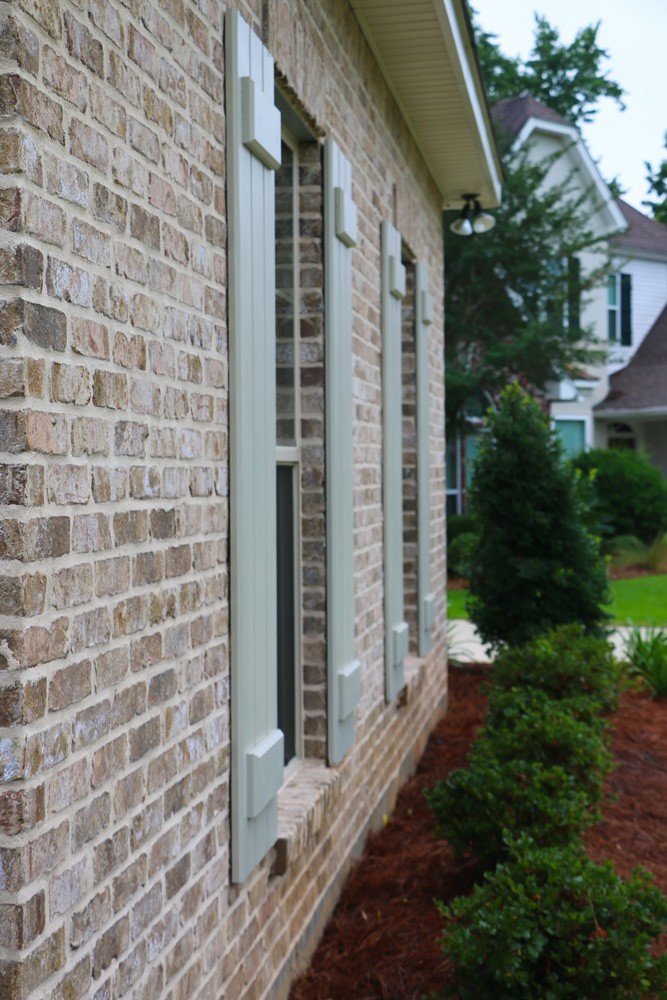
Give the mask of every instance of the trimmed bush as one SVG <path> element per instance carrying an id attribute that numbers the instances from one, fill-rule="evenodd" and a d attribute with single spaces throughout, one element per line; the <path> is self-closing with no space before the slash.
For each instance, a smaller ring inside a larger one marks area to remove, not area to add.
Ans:
<path id="1" fill-rule="evenodd" d="M 448 547 L 447 560 L 447 565 L 449 573 L 454 576 L 469 577 L 473 567 L 478 540 L 477 533 L 466 532 L 457 536 Z"/>
<path id="2" fill-rule="evenodd" d="M 597 539 L 587 531 L 584 521 L 587 510 L 575 470 L 565 458 L 560 442 L 551 434 L 547 419 L 536 402 L 514 384 L 503 392 L 497 412 L 488 414 L 489 433 L 484 436 L 475 465 L 470 495 L 481 535 L 470 579 L 469 612 L 484 642 L 496 647 L 523 642 L 562 623 L 580 622 L 586 631 L 599 634 L 607 617 L 601 606 L 609 600 L 607 578 Z"/>
<path id="3" fill-rule="evenodd" d="M 540 846 L 569 843 L 600 817 L 591 805 L 589 792 L 578 783 L 575 777 L 560 766 L 548 766 L 541 762 L 518 759 L 499 760 L 491 748 L 480 741 L 474 746 L 467 768 L 453 772 L 446 782 L 439 781 L 434 788 L 425 793 L 436 820 L 436 835 L 447 839 L 459 857 L 471 848 L 484 866 L 489 867 L 504 859 L 507 852 L 507 837 L 517 838 L 524 831 Z"/>
<path id="4" fill-rule="evenodd" d="M 652 958 L 649 945 L 667 925 L 667 898 L 639 871 L 625 882 L 616 875 L 610 863 L 596 865 L 574 848 L 539 849 L 525 838 L 514 846 L 512 859 L 487 875 L 468 897 L 460 897 L 449 907 L 439 906 L 447 921 L 442 950 L 455 961 L 457 969 L 456 989 L 461 1000 L 479 1000 L 482 996 L 499 1000 L 579 998 L 616 998 L 664 996 L 667 983 L 667 957 Z"/>
<path id="5" fill-rule="evenodd" d="M 652 542 L 656 536 L 667 531 L 667 483 L 658 469 L 641 453 L 627 450 L 611 449 L 595 449 L 581 454 L 574 459 L 575 467 L 587 475 L 593 472 L 592 483 L 596 499 L 596 511 L 598 518 L 608 524 L 611 535 L 634 535 L 646 544 Z"/>
<path id="6" fill-rule="evenodd" d="M 601 717 L 590 714 L 590 698 L 562 701 L 554 701 L 539 689 L 512 688 L 493 692 L 490 700 L 486 727 L 478 743 L 501 761 L 516 759 L 534 761 L 548 766 L 559 765 L 573 776 L 578 786 L 586 791 L 590 802 L 598 802 L 601 798 L 604 778 L 612 769 L 612 760 L 605 734 L 605 724 Z"/>
<path id="7" fill-rule="evenodd" d="M 469 514 L 462 515 L 450 514 L 447 518 L 446 530 L 448 548 L 453 541 L 463 534 L 477 534 L 477 523 L 475 517 Z"/>
<path id="8" fill-rule="evenodd" d="M 575 699 L 583 695 L 592 698 L 595 704 L 594 709 L 604 712 L 613 711 L 618 705 L 620 678 L 619 667 L 614 658 L 612 645 L 606 640 L 585 634 L 581 627 L 571 625 L 559 628 L 519 646 L 502 649 L 494 660 L 493 683 L 498 688 L 528 687 L 541 689 L 554 699 Z"/>

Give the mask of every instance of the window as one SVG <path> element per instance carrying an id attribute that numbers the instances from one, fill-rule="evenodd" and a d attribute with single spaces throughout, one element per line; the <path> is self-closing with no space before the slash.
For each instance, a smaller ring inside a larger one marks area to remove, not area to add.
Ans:
<path id="1" fill-rule="evenodd" d="M 575 419 L 556 419 L 554 422 L 554 430 L 560 438 L 566 454 L 570 457 L 574 457 L 584 450 L 586 442 L 586 425 L 585 420 Z"/>
<path id="2" fill-rule="evenodd" d="M 608 443 L 608 447 L 620 450 L 636 450 L 637 443 L 635 430 L 629 425 L 621 422 L 614 422 L 607 425 Z"/>
<path id="3" fill-rule="evenodd" d="M 631 317 L 632 279 L 630 274 L 622 273 L 608 276 L 608 340 L 614 342 L 619 342 L 624 346 L 630 346 L 632 342 L 632 330 Z"/>
<path id="4" fill-rule="evenodd" d="M 301 612 L 301 588 L 300 583 L 301 549 L 300 526 L 301 498 L 300 482 L 301 432 L 299 386 L 300 324 L 299 156 L 297 143 L 283 131 L 281 146 L 281 164 L 275 174 L 275 244 L 276 266 L 275 296 L 276 364 L 276 538 L 278 727 L 284 734 L 284 764 L 302 755 Z"/>

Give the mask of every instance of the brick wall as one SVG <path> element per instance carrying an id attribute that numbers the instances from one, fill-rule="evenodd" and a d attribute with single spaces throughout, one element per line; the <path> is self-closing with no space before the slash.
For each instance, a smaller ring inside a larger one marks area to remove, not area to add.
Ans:
<path id="1" fill-rule="evenodd" d="M 354 255 L 355 543 L 357 653 L 364 671 L 355 745 L 338 769 L 326 769 L 323 759 L 323 509 L 303 529 L 311 601 L 304 619 L 309 760 L 280 795 L 281 841 L 243 886 L 229 882 L 229 700 L 225 139 L 223 0 L 20 0 L 0 5 L 0 397 L 0 603 L 0 996 L 9 998 L 198 997 L 284 996 L 290 975 L 305 959 L 370 824 L 386 811 L 444 696 L 444 512 L 440 200 L 346 2 L 291 0 L 239 4 L 275 57 L 284 90 L 319 134 L 332 135 L 352 162 L 361 236 Z M 411 663 L 403 706 L 384 704 L 383 667 L 379 226 L 389 216 L 430 271 L 435 310 L 431 339 L 432 563 L 439 628 L 430 660 Z M 321 314 L 315 305 L 302 356 L 303 411 L 313 445 L 308 489 L 322 498 Z M 320 150 L 313 145 L 310 184 L 316 189 Z"/>

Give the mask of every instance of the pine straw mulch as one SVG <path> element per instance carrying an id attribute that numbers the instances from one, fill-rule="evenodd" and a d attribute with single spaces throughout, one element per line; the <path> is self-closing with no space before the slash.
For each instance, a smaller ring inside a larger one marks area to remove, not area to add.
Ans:
<path id="1" fill-rule="evenodd" d="M 457 862 L 449 845 L 433 836 L 433 820 L 422 791 L 465 763 L 468 751 L 482 723 L 486 702 L 479 685 L 489 674 L 489 667 L 471 665 L 450 670 L 449 711 L 433 732 L 414 777 L 403 787 L 390 820 L 380 833 L 371 836 L 363 857 L 352 872 L 308 971 L 293 985 L 290 1000 L 415 1000 L 453 981 L 453 965 L 439 953 L 442 920 L 432 900 L 449 901 L 455 896 L 468 891 L 481 873 L 473 858 Z M 620 875 L 627 876 L 635 865 L 641 864 L 654 873 L 657 884 L 667 893 L 667 699 L 650 701 L 645 692 L 634 691 L 624 693 L 619 711 L 613 718 L 613 751 L 618 766 L 609 779 L 609 792 L 617 798 L 605 803 L 603 820 L 587 832 L 586 842 L 589 856 L 598 862 L 609 857 Z M 663 935 L 659 946 L 667 951 L 667 935 Z"/>

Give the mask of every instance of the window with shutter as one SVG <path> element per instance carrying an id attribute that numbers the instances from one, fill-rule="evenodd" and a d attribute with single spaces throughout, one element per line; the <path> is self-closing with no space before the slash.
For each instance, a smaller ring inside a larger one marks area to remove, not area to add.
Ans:
<path id="1" fill-rule="evenodd" d="M 281 162 L 281 118 L 274 104 L 274 62 L 253 31 L 235 10 L 226 14 L 226 72 L 229 244 L 229 377 L 230 381 L 231 701 L 232 762 L 231 795 L 232 879 L 241 882 L 274 843 L 277 831 L 276 794 L 283 780 L 283 735 L 277 726 L 276 519 L 275 261 L 274 228 L 275 206 L 274 172 Z"/>
<path id="2" fill-rule="evenodd" d="M 327 476 L 327 613 L 328 703 L 328 754 L 331 764 L 340 761 L 353 742 L 355 733 L 354 711 L 360 698 L 360 663 L 355 659 L 353 545 L 352 337 L 351 264 L 352 249 L 356 244 L 356 207 L 352 199 L 351 165 L 333 141 L 328 139 L 325 145 L 324 205 L 325 249 L 326 436 Z"/>
<path id="3" fill-rule="evenodd" d="M 632 342 L 632 275 L 627 273 L 623 273 L 608 276 L 608 340 L 620 342 L 624 346 L 631 346 Z"/>
<path id="4" fill-rule="evenodd" d="M 406 277 L 402 259 L 401 237 L 393 225 L 385 219 L 381 232 L 382 379 L 383 421 L 383 498 L 384 520 L 384 603 L 385 625 L 385 692 L 387 700 L 393 700 L 404 685 L 403 662 L 408 649 L 408 626 L 404 619 L 403 571 L 402 449 L 401 312 L 401 303 L 406 291 Z"/>

